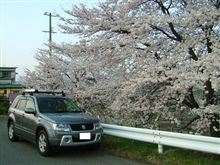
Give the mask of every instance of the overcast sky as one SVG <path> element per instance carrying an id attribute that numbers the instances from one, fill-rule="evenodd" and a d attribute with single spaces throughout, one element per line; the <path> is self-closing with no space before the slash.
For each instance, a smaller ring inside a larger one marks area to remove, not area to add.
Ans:
<path id="1" fill-rule="evenodd" d="M 42 48 L 46 47 L 43 44 L 48 42 L 48 33 L 43 33 L 42 30 L 48 30 L 49 17 L 44 15 L 45 12 L 49 12 L 54 13 L 54 12 L 63 13 L 63 9 L 71 9 L 72 5 L 76 5 L 81 3 L 85 3 L 89 6 L 96 6 L 99 2 L 104 0 L 0 0 L 1 4 L 0 10 L 1 22 L 0 30 L 1 34 L 0 55 L 0 66 L 18 67 L 17 71 L 19 75 L 22 75 L 25 68 L 33 70 L 37 63 L 34 57 L 38 48 Z M 53 34 L 52 38 L 54 42 L 68 42 L 76 40 L 73 36 L 68 35 L 60 33 L 57 25 L 59 21 L 57 17 L 52 17 L 52 23 L 53 29 L 58 33 Z"/>

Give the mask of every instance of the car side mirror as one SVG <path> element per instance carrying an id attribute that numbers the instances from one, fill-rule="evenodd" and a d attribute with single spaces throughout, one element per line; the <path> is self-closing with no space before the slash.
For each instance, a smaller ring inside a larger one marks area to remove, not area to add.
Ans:
<path id="1" fill-rule="evenodd" d="M 32 108 L 25 108 L 24 112 L 28 114 L 35 114 L 35 110 Z"/>

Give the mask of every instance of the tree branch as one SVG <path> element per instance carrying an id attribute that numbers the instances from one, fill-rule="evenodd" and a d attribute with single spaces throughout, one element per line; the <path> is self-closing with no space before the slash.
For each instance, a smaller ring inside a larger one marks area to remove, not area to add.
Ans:
<path id="1" fill-rule="evenodd" d="M 188 53 L 189 51 L 190 57 L 190 58 L 196 61 L 198 61 L 198 58 L 192 48 L 190 46 Z"/>
<path id="2" fill-rule="evenodd" d="M 216 3 L 213 5 L 217 8 L 215 9 L 219 9 L 220 7 L 220 0 L 216 0 Z"/>
<path id="3" fill-rule="evenodd" d="M 184 6 L 185 8 L 188 4 L 187 0 L 182 0 Z"/>
<path id="4" fill-rule="evenodd" d="M 113 32 L 121 34 L 130 34 L 131 32 L 127 30 L 121 29 L 117 30 L 113 30 L 110 32 Z"/>
<path id="5" fill-rule="evenodd" d="M 209 26 L 203 27 L 202 30 L 204 31 L 206 40 L 206 45 L 208 53 L 211 53 L 212 51 L 212 47 L 211 49 L 212 43 L 210 40 L 210 37 L 209 36 L 211 35 L 211 31 L 213 27 L 213 25 L 211 25 Z"/>
<path id="6" fill-rule="evenodd" d="M 212 104 L 214 103 L 213 94 L 214 94 L 214 90 L 212 89 L 212 85 L 210 80 L 207 80 L 205 83 L 205 96 L 204 94 L 205 98 L 205 102 L 206 100 L 205 105 Z"/>
<path id="7" fill-rule="evenodd" d="M 157 60 L 160 60 L 161 59 L 160 55 L 156 52 L 154 55 Z"/>
<path id="8" fill-rule="evenodd" d="M 178 34 L 178 33 L 175 29 L 173 23 L 169 22 L 171 23 L 168 23 L 169 26 L 172 32 L 175 36 L 177 41 L 181 42 L 183 40 L 182 36 Z"/>
<path id="9" fill-rule="evenodd" d="M 153 29 L 161 32 L 169 38 L 173 40 L 179 41 L 177 38 L 172 36 L 166 32 L 162 29 L 156 26 L 152 25 L 149 26 Z"/>
<path id="10" fill-rule="evenodd" d="M 68 78 L 75 86 L 76 87 L 77 87 L 76 83 L 72 80 L 70 76 L 65 72 L 63 72 Z"/>
<path id="11" fill-rule="evenodd" d="M 189 126 L 195 121 L 201 118 L 200 117 L 198 114 L 197 116 L 196 116 L 192 119 L 185 125 L 178 129 L 178 131 L 182 130 L 188 127 Z"/>
<path id="12" fill-rule="evenodd" d="M 170 5 L 169 3 L 168 7 L 165 7 L 162 1 L 160 0 L 155 0 L 155 1 L 159 6 L 160 7 L 162 12 L 164 13 L 162 14 L 170 15 L 170 14 L 169 10 L 173 2 L 171 1 L 173 0 L 170 0 Z"/>
<path id="13" fill-rule="evenodd" d="M 170 0 L 169 6 L 168 4 L 168 8 L 167 6 L 166 8 L 161 0 L 156 0 L 155 2 L 159 5 L 163 13 L 163 14 L 171 16 L 170 15 L 169 9 L 171 8 L 171 7 L 173 3 L 173 2 L 174 1 Z M 179 34 L 175 29 L 173 23 L 169 22 L 168 24 L 171 31 L 176 38 L 174 39 L 177 41 L 181 42 L 183 39 L 181 35 L 179 35 Z M 170 38 L 168 35 L 163 32 L 163 33 L 169 37 Z"/>
<path id="14" fill-rule="evenodd" d="M 184 104 L 191 108 L 199 108 L 199 106 L 194 97 L 193 92 L 193 87 L 192 87 L 188 89 L 189 95 L 187 96 L 186 97 L 183 102 L 183 104 Z"/>

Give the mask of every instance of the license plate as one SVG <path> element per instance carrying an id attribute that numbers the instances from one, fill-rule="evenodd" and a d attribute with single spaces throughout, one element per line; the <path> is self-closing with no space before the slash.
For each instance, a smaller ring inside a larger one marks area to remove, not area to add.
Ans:
<path id="1" fill-rule="evenodd" d="M 80 140 L 90 140 L 91 138 L 91 133 L 82 133 L 78 134 L 80 135 Z"/>

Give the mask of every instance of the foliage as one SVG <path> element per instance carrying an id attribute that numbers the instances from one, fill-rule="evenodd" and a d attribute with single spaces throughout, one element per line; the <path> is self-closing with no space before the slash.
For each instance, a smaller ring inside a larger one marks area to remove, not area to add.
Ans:
<path id="1" fill-rule="evenodd" d="M 9 100 L 5 99 L 4 100 L 0 100 L 0 115 L 8 114 L 7 113 L 8 109 L 10 105 L 9 104 Z"/>
<path id="2" fill-rule="evenodd" d="M 213 136 L 220 136 L 220 117 L 219 98 L 214 94 L 220 90 L 220 0 L 188 0 L 109 0 L 101 3 L 96 8 L 89 8 L 84 5 L 76 6 L 69 10 L 65 10 L 67 16 L 58 15 L 61 21 L 60 27 L 63 32 L 72 35 L 77 35 L 81 40 L 77 43 L 55 43 L 48 45 L 53 47 L 52 57 L 47 50 L 39 50 L 37 57 L 40 66 L 33 72 L 28 71 L 24 81 L 34 87 L 39 87 L 56 89 L 61 88 L 66 90 L 71 97 L 75 98 L 85 106 L 109 121 L 139 127 L 158 128 L 160 120 L 168 120 L 180 129 L 189 127 L 199 134 L 209 133 Z M 202 91 L 199 96 L 197 91 Z"/>

